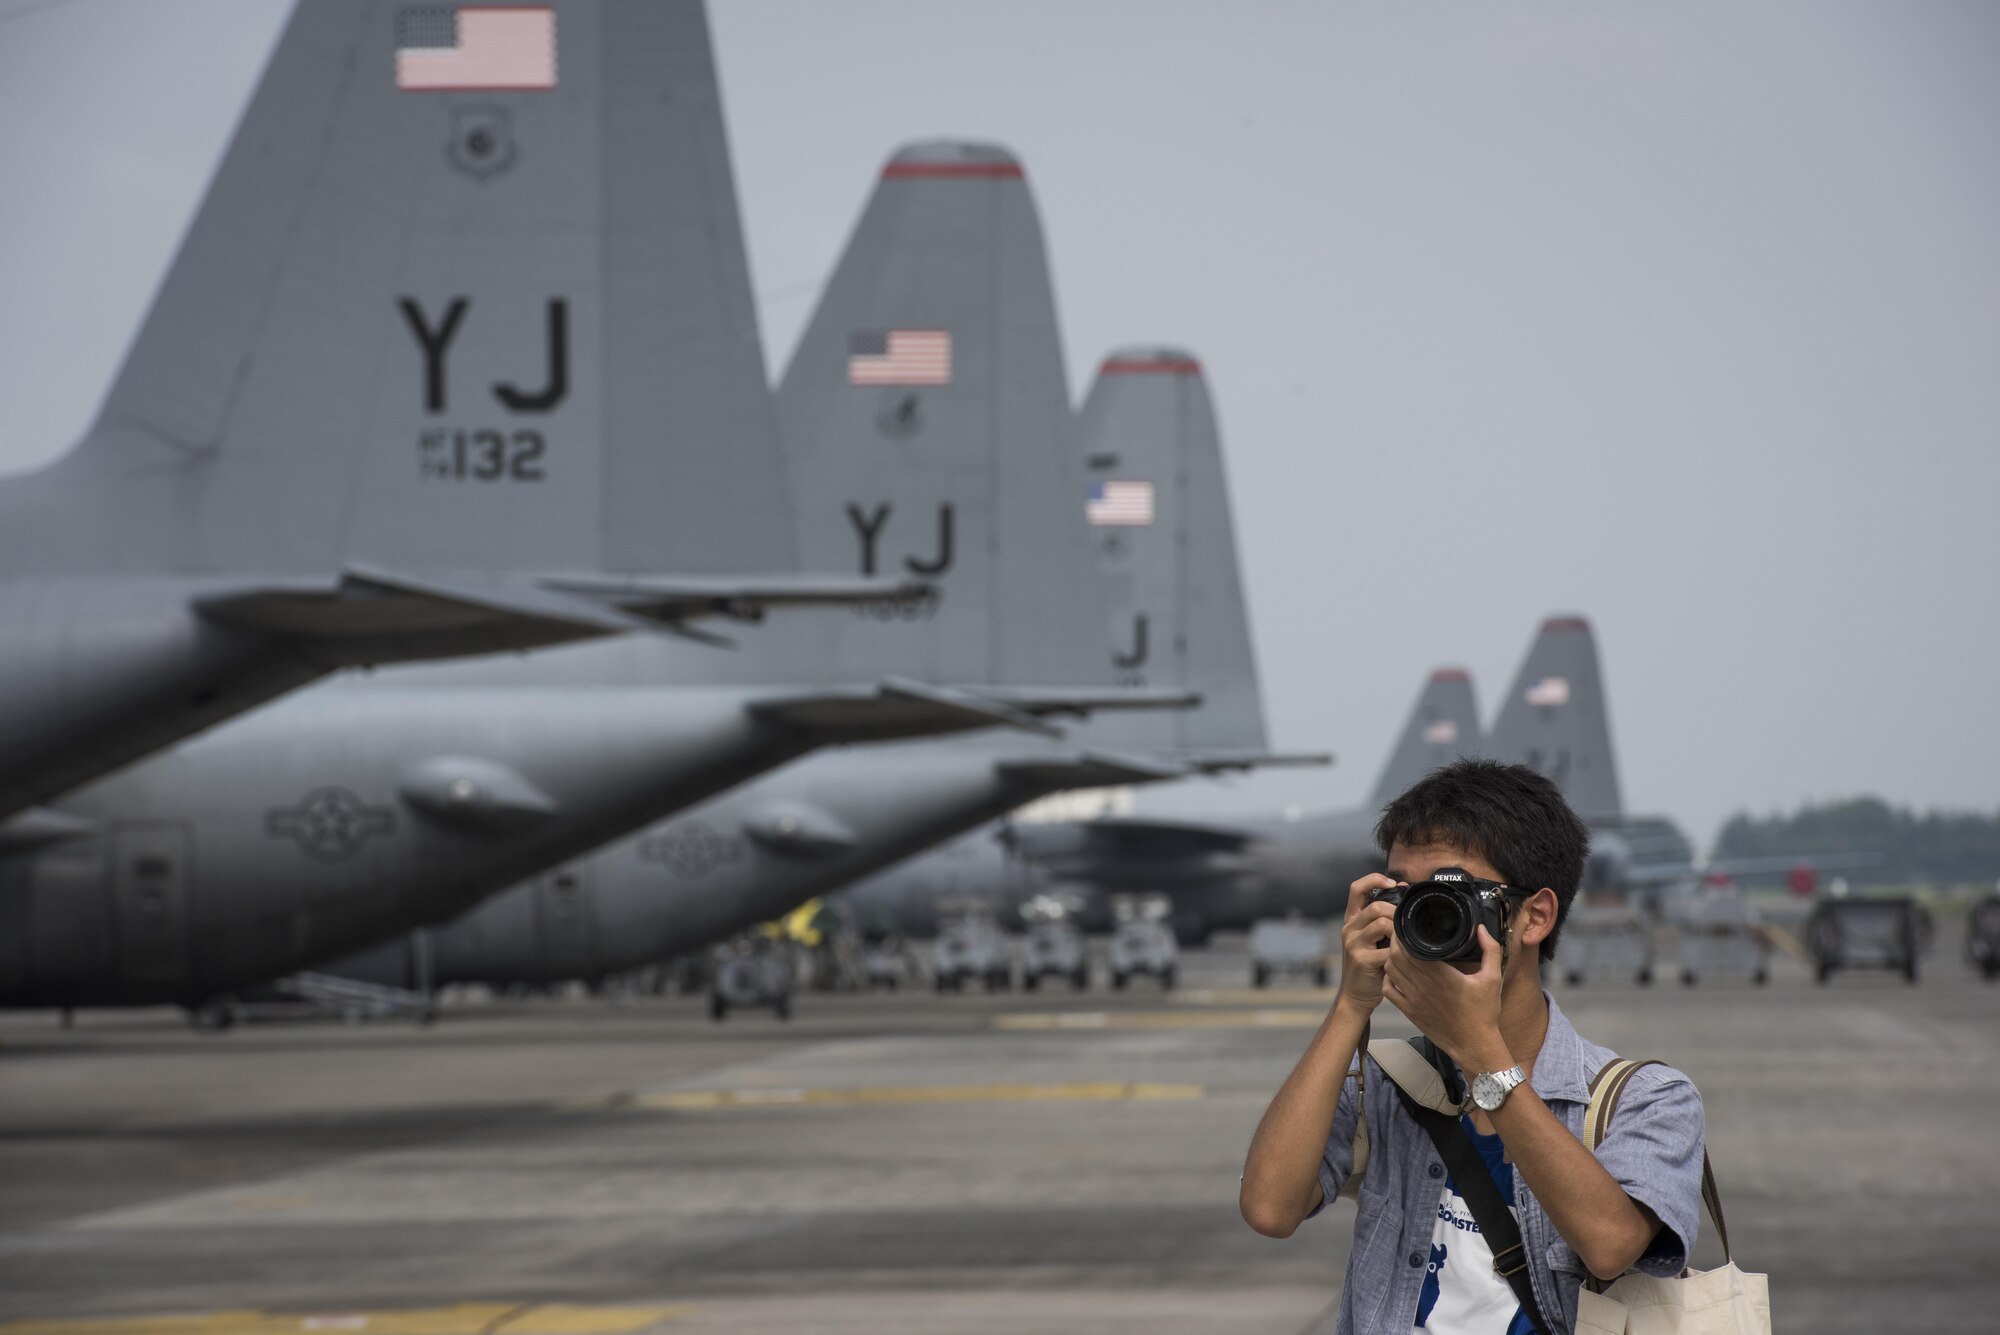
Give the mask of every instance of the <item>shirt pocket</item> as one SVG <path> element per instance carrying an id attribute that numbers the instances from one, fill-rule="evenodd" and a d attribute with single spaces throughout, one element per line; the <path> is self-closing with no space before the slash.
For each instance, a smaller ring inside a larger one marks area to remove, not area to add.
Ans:
<path id="1" fill-rule="evenodd" d="M 1545 1256 L 1549 1270 L 1559 1276 L 1572 1276 L 1581 1284 L 1590 1278 L 1579 1256 L 1569 1244 L 1558 1235 L 1547 1247 Z"/>

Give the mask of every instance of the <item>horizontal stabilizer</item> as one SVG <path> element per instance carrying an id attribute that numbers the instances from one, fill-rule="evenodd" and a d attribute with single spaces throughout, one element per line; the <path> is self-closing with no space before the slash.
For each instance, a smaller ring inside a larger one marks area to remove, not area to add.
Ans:
<path id="1" fill-rule="evenodd" d="M 1027 713 L 967 691 L 895 679 L 872 685 L 839 686 L 759 700 L 750 709 L 762 718 L 815 733 L 831 742 L 866 741 L 944 734 L 999 726 L 1010 727 L 1047 736 L 1061 736 L 1060 730 Z"/>
<path id="2" fill-rule="evenodd" d="M 554 643 L 644 628 L 648 623 L 628 613 L 598 602 L 510 581 L 446 581 L 349 568 L 333 582 L 307 579 L 268 583 L 200 598 L 196 607 L 207 619 L 230 627 L 334 645 L 380 643 L 386 648 L 406 636 L 462 635 L 482 642 L 466 652 L 489 652 L 484 636 L 496 636 L 509 648 Z"/>
<path id="3" fill-rule="evenodd" d="M 1052 790 L 1107 787 L 1164 781 L 1186 777 L 1188 768 L 1159 758 L 1099 750 L 1084 750 L 1068 755 L 1054 753 L 1001 760 L 994 767 L 1002 776 Z"/>
<path id="4" fill-rule="evenodd" d="M 96 822 L 48 808 L 35 807 L 27 809 L 0 824 L 0 855 L 14 854 L 87 837 L 98 832 L 99 826 Z"/>
<path id="5" fill-rule="evenodd" d="M 1335 757 L 1331 752 L 1308 753 L 1286 753 L 1257 750 L 1213 750 L 1167 753 L 1194 772 L 1208 774 L 1278 768 L 1325 767 L 1335 763 Z"/>
<path id="6" fill-rule="evenodd" d="M 767 609 L 778 607 L 869 604 L 918 601 L 933 592 L 933 586 L 922 580 L 777 573 L 739 576 L 578 576 L 546 577 L 538 581 L 543 588 L 600 599 L 629 612 L 656 621 L 679 621 L 695 617 L 718 616 L 747 621 L 760 620 Z"/>
<path id="7" fill-rule="evenodd" d="M 1085 717 L 1100 711 L 1190 709 L 1200 706 L 1203 698 L 1200 692 L 1175 688 L 1154 688 L 1103 686 L 1062 687 L 981 685 L 971 688 L 979 697 L 997 701 L 1031 714 Z"/>

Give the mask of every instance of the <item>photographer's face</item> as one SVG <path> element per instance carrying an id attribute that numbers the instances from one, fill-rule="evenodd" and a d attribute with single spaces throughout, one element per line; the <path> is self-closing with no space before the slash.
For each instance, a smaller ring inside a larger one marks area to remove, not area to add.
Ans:
<path id="1" fill-rule="evenodd" d="M 1453 866 L 1483 880 L 1506 881 L 1500 871 L 1479 855 L 1446 843 L 1409 844 L 1399 841 L 1390 848 L 1387 873 L 1392 879 L 1409 886 L 1428 880 L 1440 869 Z M 1532 895 L 1515 900 L 1508 916 L 1506 938 L 1501 942 L 1503 978 L 1512 974 L 1519 947 L 1538 946 L 1555 923 L 1556 901 L 1554 891 L 1544 888 Z M 1449 966 L 1468 974 L 1478 972 L 1478 962 L 1454 961 Z"/>

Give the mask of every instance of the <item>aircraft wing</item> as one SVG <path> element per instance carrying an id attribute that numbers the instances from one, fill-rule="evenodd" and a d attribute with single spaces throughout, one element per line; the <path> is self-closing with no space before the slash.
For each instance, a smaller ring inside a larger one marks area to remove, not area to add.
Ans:
<path id="1" fill-rule="evenodd" d="M 1796 868 L 1807 868 L 1817 872 L 1835 872 L 1864 869 L 1879 866 L 1886 860 L 1879 852 L 1856 851 L 1713 858 L 1698 868 L 1688 867 L 1686 871 L 1710 874 L 1724 874 L 1734 877 L 1788 872 Z"/>

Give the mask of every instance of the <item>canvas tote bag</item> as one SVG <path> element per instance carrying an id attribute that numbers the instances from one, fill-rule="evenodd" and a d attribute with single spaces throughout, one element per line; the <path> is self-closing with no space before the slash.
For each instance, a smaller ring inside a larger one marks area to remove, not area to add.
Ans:
<path id="1" fill-rule="evenodd" d="M 1576 1335 L 1770 1335 L 1771 1325 L 1767 1275 L 1746 1273 L 1734 1266 L 1720 1199 L 1712 1169 L 1705 1155 L 1702 1198 L 1725 1251 L 1725 1266 L 1704 1272 L 1690 1270 L 1671 1280 L 1630 1272 L 1599 1292 L 1586 1285 L 1579 1295 Z M 1636 1070 L 1656 1062 L 1620 1060 L 1611 1061 L 1593 1080 L 1585 1121 L 1584 1143 L 1594 1151 L 1602 1142 L 1627 1083 Z"/>

